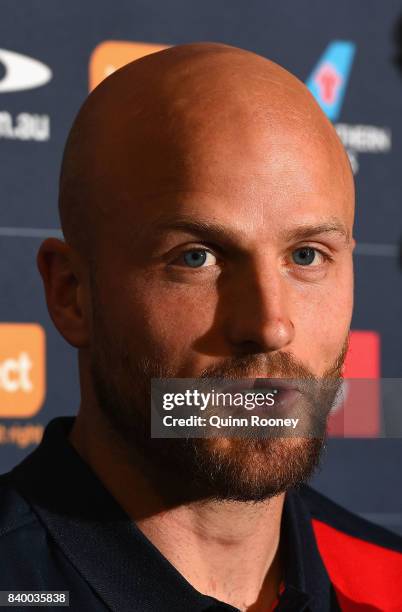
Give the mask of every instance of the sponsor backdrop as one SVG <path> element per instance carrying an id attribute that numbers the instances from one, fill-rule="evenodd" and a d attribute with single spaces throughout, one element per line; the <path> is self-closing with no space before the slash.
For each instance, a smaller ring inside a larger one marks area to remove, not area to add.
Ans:
<path id="1" fill-rule="evenodd" d="M 304 81 L 334 124 L 349 153 L 357 184 L 356 305 L 346 371 L 351 378 L 400 378 L 402 373 L 402 280 L 400 242 L 402 233 L 401 176 L 402 142 L 401 8 L 399 0 L 339 0 L 335 3 L 328 0 L 237 1 L 205 0 L 201 3 L 182 0 L 161 1 L 124 0 L 111 4 L 105 0 L 63 3 L 56 0 L 32 0 L 28 4 L 3 0 L 0 10 L 0 169 L 1 191 L 0 224 L 0 471 L 7 471 L 40 441 L 44 425 L 55 415 L 75 414 L 79 401 L 76 354 L 57 333 L 48 316 L 34 256 L 42 239 L 50 235 L 60 236 L 57 208 L 57 181 L 63 145 L 73 117 L 90 89 L 121 65 L 133 59 L 171 45 L 200 40 L 219 41 L 249 49 L 281 63 Z M 337 501 L 379 523 L 402 533 L 402 491 L 399 468 L 402 462 L 402 403 L 396 397 L 391 419 L 386 418 L 380 395 L 376 391 L 364 407 L 364 418 L 351 419 L 345 440 L 342 407 L 332 416 L 328 451 L 313 484 Z"/>

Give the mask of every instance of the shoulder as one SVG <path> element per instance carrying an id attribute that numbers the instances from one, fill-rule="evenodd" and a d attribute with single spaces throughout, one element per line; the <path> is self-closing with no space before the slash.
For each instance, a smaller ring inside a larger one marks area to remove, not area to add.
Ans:
<path id="1" fill-rule="evenodd" d="M 30 507 L 24 499 L 18 492 L 13 484 L 12 472 L 0 475 L 0 551 L 4 542 L 10 535 L 38 522 Z"/>
<path id="2" fill-rule="evenodd" d="M 24 584 L 34 585 L 32 587 L 41 585 L 41 562 L 47 550 L 47 534 L 37 517 L 28 504 L 15 487 L 11 474 L 0 475 L 0 564 L 1 568 L 0 577 L 0 590 L 10 588 L 10 584 L 17 588 L 23 588 Z"/>
<path id="3" fill-rule="evenodd" d="M 300 493 L 304 501 L 308 507 L 314 523 L 323 523 L 335 533 L 347 535 L 353 537 L 361 542 L 371 543 L 381 548 L 385 548 L 395 551 L 402 555 L 402 537 L 384 528 L 374 524 L 354 513 L 349 511 L 312 488 L 306 486 L 301 488 Z"/>
<path id="4" fill-rule="evenodd" d="M 347 605 L 348 602 L 357 601 L 385 610 L 402 609 L 402 595 L 401 591 L 402 575 L 402 537 L 374 524 L 351 512 L 309 487 L 302 487 L 300 494 L 310 513 L 317 545 L 328 573 L 336 589 L 341 604 Z"/>

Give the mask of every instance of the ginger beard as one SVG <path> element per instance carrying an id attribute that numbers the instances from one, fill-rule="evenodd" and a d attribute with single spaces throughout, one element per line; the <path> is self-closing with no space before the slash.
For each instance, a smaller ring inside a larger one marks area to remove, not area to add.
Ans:
<path id="1" fill-rule="evenodd" d="M 319 437 L 223 437 L 159 439 L 150 437 L 150 392 L 151 378 L 175 378 L 176 374 L 169 365 L 156 356 L 137 358 L 135 350 L 129 348 L 126 337 L 119 340 L 118 334 L 110 329 L 101 313 L 93 281 L 93 343 L 91 347 L 91 371 L 93 387 L 99 410 L 114 437 L 122 446 L 127 457 L 137 465 L 141 456 L 141 468 L 159 489 L 160 493 L 174 498 L 176 494 L 191 500 L 205 498 L 249 502 L 259 502 L 279 494 L 308 480 L 318 465 L 325 442 L 325 428 Z M 229 378 L 259 378 L 316 379 L 311 372 L 287 353 L 249 355 L 231 359 L 220 365 L 189 376 Z M 326 404 L 325 415 L 329 412 L 341 383 L 342 369 L 348 346 L 348 335 L 340 352 L 322 379 L 334 381 L 328 392 L 328 386 L 322 393 L 321 402 Z"/>

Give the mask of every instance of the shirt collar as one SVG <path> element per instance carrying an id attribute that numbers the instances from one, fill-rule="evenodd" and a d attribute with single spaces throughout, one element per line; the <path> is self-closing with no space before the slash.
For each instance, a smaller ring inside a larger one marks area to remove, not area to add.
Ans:
<path id="1" fill-rule="evenodd" d="M 128 517 L 68 441 L 67 437 L 75 419 L 71 417 L 60 417 L 50 422 L 39 447 L 12 471 L 16 485 L 67 557 L 112 611 L 159 610 L 162 601 L 165 612 L 178 612 L 178 602 L 183 610 L 202 612 L 209 610 L 236 611 L 234 607 L 202 594 L 192 587 Z M 297 492 L 289 491 L 286 495 L 281 528 L 281 549 L 283 553 L 285 572 L 285 590 L 280 599 L 278 611 L 329 610 L 331 584 L 317 549 L 308 511 Z"/>

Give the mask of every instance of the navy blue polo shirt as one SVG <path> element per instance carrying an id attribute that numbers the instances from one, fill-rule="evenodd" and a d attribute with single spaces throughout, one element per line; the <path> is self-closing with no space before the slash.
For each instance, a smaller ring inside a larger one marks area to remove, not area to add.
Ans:
<path id="1" fill-rule="evenodd" d="M 235 612 L 237 608 L 197 591 L 159 551 L 124 512 L 67 440 L 74 418 L 62 417 L 51 421 L 38 448 L 11 472 L 0 477 L 0 590 L 61 590 L 70 592 L 70 611 L 156 612 Z M 282 520 L 280 544 L 284 568 L 284 588 L 275 609 L 284 612 L 326 612 L 340 609 L 339 601 L 353 602 L 356 592 L 343 586 L 341 592 L 329 574 L 321 552 L 328 559 L 328 550 L 332 550 L 325 535 L 327 548 L 320 549 L 317 534 L 323 526 L 337 533 L 350 538 L 349 532 L 319 517 L 316 513 L 330 516 L 334 507 L 368 529 L 369 524 L 340 508 L 306 486 L 297 491 L 292 489 L 286 495 Z M 401 539 L 372 525 L 362 541 L 402 557 L 398 550 L 402 551 Z M 332 548 L 340 548 L 335 538 Z"/>

